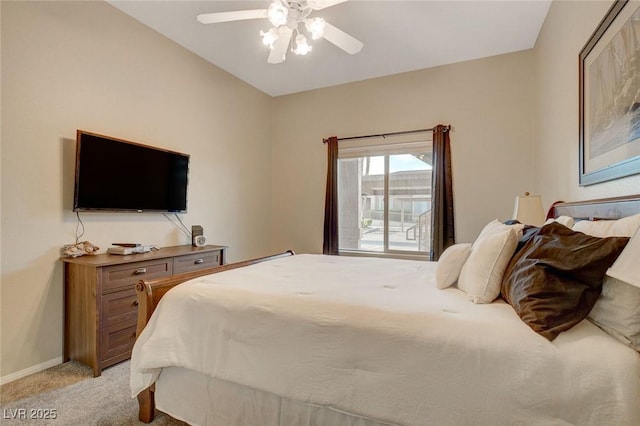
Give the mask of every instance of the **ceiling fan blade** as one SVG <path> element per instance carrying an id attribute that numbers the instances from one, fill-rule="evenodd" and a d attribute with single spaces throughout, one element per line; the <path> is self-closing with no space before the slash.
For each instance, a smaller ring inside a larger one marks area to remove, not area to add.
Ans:
<path id="1" fill-rule="evenodd" d="M 339 4 L 347 1 L 349 0 L 308 0 L 307 3 L 311 9 L 315 10 L 319 10 Z"/>
<path id="2" fill-rule="evenodd" d="M 328 23 L 325 23 L 325 27 L 323 37 L 324 38 L 343 50 L 352 55 L 360 52 L 364 45 L 363 43 L 350 35 L 332 25 Z"/>
<path id="3" fill-rule="evenodd" d="M 285 26 L 278 27 L 278 38 L 274 43 L 268 58 L 268 63 L 272 64 L 276 64 L 284 62 L 286 55 L 287 50 L 289 46 L 293 31 L 292 29 Z"/>
<path id="4" fill-rule="evenodd" d="M 252 10 L 247 10 L 200 14 L 197 16 L 197 20 L 203 24 L 218 23 L 245 20 L 267 18 L 267 9 L 254 9 Z"/>

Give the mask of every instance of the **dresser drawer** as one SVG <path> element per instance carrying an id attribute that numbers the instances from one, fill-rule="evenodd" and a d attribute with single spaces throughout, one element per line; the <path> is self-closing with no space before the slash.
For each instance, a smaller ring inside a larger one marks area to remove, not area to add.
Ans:
<path id="1" fill-rule="evenodd" d="M 140 279 L 147 279 L 163 277 L 172 275 L 172 269 L 173 259 L 166 258 L 161 259 L 110 266 L 103 268 L 103 292 L 107 292 L 129 286 L 133 288 Z"/>
<path id="2" fill-rule="evenodd" d="M 138 303 L 135 288 L 132 288 L 106 294 L 102 296 L 102 322 L 103 326 L 109 326 L 117 324 L 130 325 L 135 325 L 137 321 L 137 307 Z"/>
<path id="3" fill-rule="evenodd" d="M 107 363 L 114 359 L 125 359 L 129 358 L 136 339 L 136 325 L 123 328 L 114 326 L 106 327 L 102 330 L 101 348 L 102 358 Z"/>
<path id="4" fill-rule="evenodd" d="M 221 265 L 221 256 L 220 251 L 212 251 L 208 252 L 198 253 L 174 258 L 174 274 L 184 273 Z"/>

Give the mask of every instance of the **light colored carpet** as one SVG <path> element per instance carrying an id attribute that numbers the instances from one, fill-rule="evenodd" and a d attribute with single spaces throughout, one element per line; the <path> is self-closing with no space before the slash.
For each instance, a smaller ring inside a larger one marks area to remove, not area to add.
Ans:
<path id="1" fill-rule="evenodd" d="M 145 425 L 137 420 L 138 400 L 130 398 L 129 381 L 129 361 L 121 363 L 103 370 L 101 377 L 93 378 L 91 369 L 79 363 L 71 361 L 4 385 L 0 389 L 0 424 L 5 425 L 73 425 L 84 426 L 93 425 L 108 426 L 131 425 Z M 151 425 L 182 426 L 186 424 L 159 412 Z M 30 418 L 42 413 L 51 414 L 54 409 L 56 419 L 44 419 Z"/>

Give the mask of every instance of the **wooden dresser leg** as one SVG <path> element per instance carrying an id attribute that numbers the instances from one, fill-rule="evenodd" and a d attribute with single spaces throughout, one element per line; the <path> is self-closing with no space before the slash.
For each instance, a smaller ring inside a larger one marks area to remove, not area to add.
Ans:
<path id="1" fill-rule="evenodd" d="M 155 414 L 155 403 L 153 391 L 149 388 L 147 388 L 141 392 L 137 396 L 139 407 L 139 420 L 145 423 L 149 423 L 153 421 Z"/>
<path id="2" fill-rule="evenodd" d="M 101 371 L 102 371 L 100 367 L 97 362 L 93 365 L 93 378 L 101 376 Z"/>

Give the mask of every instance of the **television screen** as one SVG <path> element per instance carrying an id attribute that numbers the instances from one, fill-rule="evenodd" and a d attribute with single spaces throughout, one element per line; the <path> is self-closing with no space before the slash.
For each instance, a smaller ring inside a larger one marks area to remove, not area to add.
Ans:
<path id="1" fill-rule="evenodd" d="M 108 210 L 113 211 L 129 211 L 186 212 L 189 155 L 78 130 L 77 134 L 74 203 L 74 211 Z"/>

